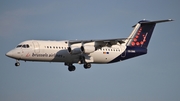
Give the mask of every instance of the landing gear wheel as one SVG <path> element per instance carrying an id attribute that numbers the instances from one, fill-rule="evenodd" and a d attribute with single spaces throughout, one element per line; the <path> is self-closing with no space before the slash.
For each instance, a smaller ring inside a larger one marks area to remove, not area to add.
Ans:
<path id="1" fill-rule="evenodd" d="M 21 63 L 17 62 L 16 61 L 15 66 L 20 66 L 20 64 Z"/>
<path id="2" fill-rule="evenodd" d="M 73 71 L 75 71 L 76 67 L 72 65 L 73 66 L 69 66 L 68 69 L 70 72 Z"/>
<path id="3" fill-rule="evenodd" d="M 90 63 L 86 63 L 85 65 L 84 63 L 84 68 L 87 69 L 91 68 L 91 64 Z"/>

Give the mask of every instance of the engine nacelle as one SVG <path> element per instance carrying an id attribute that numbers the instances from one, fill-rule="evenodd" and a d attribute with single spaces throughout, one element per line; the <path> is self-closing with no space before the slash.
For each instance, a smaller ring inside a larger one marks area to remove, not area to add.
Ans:
<path id="1" fill-rule="evenodd" d="M 68 47 L 68 49 L 67 49 L 70 54 L 74 54 L 73 55 L 82 53 L 81 48 L 79 47 Z"/>
<path id="2" fill-rule="evenodd" d="M 81 51 L 84 53 L 88 54 L 94 52 L 96 50 L 94 46 L 81 46 Z"/>

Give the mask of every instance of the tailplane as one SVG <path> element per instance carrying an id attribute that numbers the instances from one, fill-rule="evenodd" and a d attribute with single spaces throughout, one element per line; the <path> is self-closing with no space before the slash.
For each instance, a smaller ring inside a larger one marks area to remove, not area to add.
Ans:
<path id="1" fill-rule="evenodd" d="M 140 47 L 147 48 L 151 37 L 156 24 L 157 23 L 172 21 L 174 20 L 169 19 L 167 20 L 162 20 L 154 21 L 142 20 L 138 22 L 134 27 L 133 25 L 134 29 L 128 38 L 125 42 L 127 45 L 128 46 Z"/>

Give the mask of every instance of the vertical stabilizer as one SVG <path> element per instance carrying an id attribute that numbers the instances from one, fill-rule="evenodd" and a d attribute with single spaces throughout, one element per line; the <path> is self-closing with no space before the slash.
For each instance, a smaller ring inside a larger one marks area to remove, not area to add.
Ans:
<path id="1" fill-rule="evenodd" d="M 157 23 L 165 22 L 169 21 L 173 21 L 170 19 L 166 20 L 151 21 L 143 20 L 138 22 L 135 26 L 134 29 L 128 38 L 125 42 L 127 45 L 127 46 L 142 47 L 147 48 L 151 37 L 156 24 Z"/>

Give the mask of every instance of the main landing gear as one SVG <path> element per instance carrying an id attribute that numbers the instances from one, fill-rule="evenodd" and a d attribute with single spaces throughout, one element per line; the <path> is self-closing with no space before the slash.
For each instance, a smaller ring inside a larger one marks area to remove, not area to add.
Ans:
<path id="1" fill-rule="evenodd" d="M 86 62 L 85 59 L 84 55 L 83 57 L 82 55 L 80 58 L 80 63 L 83 63 L 84 64 L 84 68 L 87 69 L 91 68 L 91 64 Z"/>
<path id="2" fill-rule="evenodd" d="M 19 64 L 18 60 L 16 60 L 15 66 L 20 66 L 20 62 Z"/>
<path id="3" fill-rule="evenodd" d="M 75 71 L 76 67 L 73 65 L 69 66 L 68 65 L 68 69 L 71 73 L 71 71 Z"/>
<path id="4" fill-rule="evenodd" d="M 71 63 L 65 63 L 64 65 L 68 66 L 68 69 L 70 72 L 75 71 L 76 67 Z"/>
<path id="5" fill-rule="evenodd" d="M 71 63 L 66 63 L 64 64 L 68 66 L 68 69 L 70 72 L 75 71 L 76 67 Z M 91 68 L 91 64 L 89 63 L 85 63 L 84 66 L 85 69 L 87 69 Z"/>
<path id="6" fill-rule="evenodd" d="M 89 63 L 85 63 L 84 66 L 85 69 L 87 69 L 91 68 L 91 64 Z"/>

